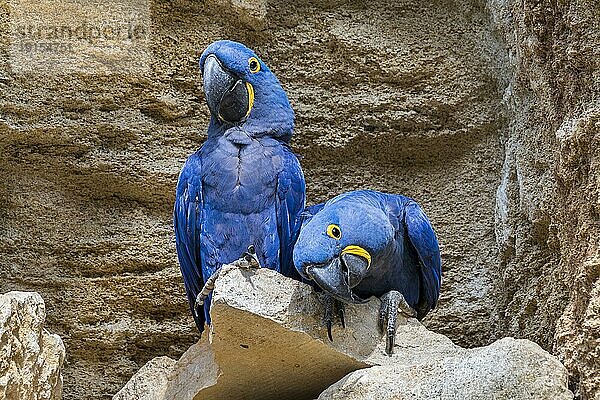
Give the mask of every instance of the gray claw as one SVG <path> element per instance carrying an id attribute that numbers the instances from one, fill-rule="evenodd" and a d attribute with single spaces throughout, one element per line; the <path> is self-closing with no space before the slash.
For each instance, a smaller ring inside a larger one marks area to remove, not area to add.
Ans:
<path id="1" fill-rule="evenodd" d="M 378 322 L 378 326 L 381 333 L 383 334 L 385 322 L 387 319 L 386 334 L 386 352 L 390 357 L 393 353 L 393 349 L 395 342 L 395 337 L 397 326 L 397 313 L 399 311 L 408 317 L 412 317 L 416 316 L 416 312 L 406 301 L 403 295 L 397 291 L 393 290 L 381 296 L 381 303 Z"/>
<path id="2" fill-rule="evenodd" d="M 326 325 L 327 329 L 328 337 L 331 342 L 333 342 L 332 333 L 332 325 L 333 315 L 334 301 L 333 297 L 329 296 L 330 295 L 325 295 L 325 302 L 324 307 L 325 311 L 324 314 L 324 321 Z"/>
<path id="3" fill-rule="evenodd" d="M 244 268 L 261 268 L 255 249 L 254 245 L 249 245 L 247 251 L 242 254 L 241 258 L 234 263 L 236 266 Z"/>
<path id="4" fill-rule="evenodd" d="M 346 328 L 345 321 L 345 307 L 344 303 L 336 300 L 335 302 L 337 306 L 338 316 L 339 316 L 342 327 L 342 328 Z"/>
<path id="5" fill-rule="evenodd" d="M 199 311 L 203 306 L 206 299 L 214 289 L 216 279 L 217 279 L 221 271 L 221 267 L 219 267 L 207 280 L 202 289 L 195 299 L 194 308 L 194 312 L 197 318 Z M 232 265 L 242 268 L 260 268 L 260 266 L 254 245 L 249 245 L 245 254 L 244 252 L 240 258 L 232 263 Z"/>
<path id="6" fill-rule="evenodd" d="M 332 328 L 334 316 L 336 311 L 338 316 L 339 316 L 342 327 L 345 328 L 345 307 L 344 303 L 339 301 L 335 299 L 329 294 L 325 294 L 325 301 L 324 308 L 325 310 L 323 319 L 327 328 L 328 337 L 331 342 L 333 342 L 332 333 Z"/>
<path id="7" fill-rule="evenodd" d="M 386 352 L 390 357 L 393 353 L 393 349 L 395 342 L 395 338 L 397 323 L 397 308 L 395 308 L 393 312 L 388 313 L 388 320 L 386 334 L 387 334 L 386 339 Z"/>
<path id="8" fill-rule="evenodd" d="M 207 280 L 202 289 L 198 294 L 195 301 L 194 307 L 194 311 L 197 317 L 198 316 L 199 310 L 204 304 L 204 302 L 206 299 L 214 289 L 216 279 L 217 279 L 221 271 L 221 267 L 219 267 Z"/>
<path id="9" fill-rule="evenodd" d="M 194 306 L 194 312 L 196 317 L 198 317 L 200 312 L 199 310 L 203 307 L 206 296 L 205 296 L 201 293 L 199 293 L 196 298 Z"/>

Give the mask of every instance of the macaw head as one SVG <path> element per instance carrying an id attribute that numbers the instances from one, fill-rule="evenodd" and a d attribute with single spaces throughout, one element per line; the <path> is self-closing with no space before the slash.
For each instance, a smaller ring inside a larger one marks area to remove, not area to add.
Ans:
<path id="1" fill-rule="evenodd" d="M 314 280 L 319 287 L 337 299 L 344 302 L 359 303 L 368 301 L 359 297 L 352 291 L 372 270 L 379 254 L 387 248 L 394 239 L 395 231 L 388 217 L 379 206 L 348 200 L 342 195 L 331 200 L 302 227 L 293 252 L 294 266 L 304 278 Z"/>
<path id="2" fill-rule="evenodd" d="M 207 103 L 211 113 L 211 124 L 215 124 L 220 132 L 234 131 L 241 132 L 251 138 L 262 136 L 270 136 L 289 142 L 294 126 L 294 113 L 286 95 L 278 80 L 262 60 L 250 49 L 240 43 L 225 40 L 215 42 L 208 46 L 201 56 L 199 63 L 203 78 L 203 85 Z"/>

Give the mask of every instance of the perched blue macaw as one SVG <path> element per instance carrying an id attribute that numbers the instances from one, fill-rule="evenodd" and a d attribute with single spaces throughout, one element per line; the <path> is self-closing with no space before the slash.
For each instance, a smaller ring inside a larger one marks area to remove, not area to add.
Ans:
<path id="1" fill-rule="evenodd" d="M 177 185 L 174 209 L 174 224 L 178 257 L 189 303 L 198 329 L 202 332 L 205 323 L 210 323 L 209 309 L 210 299 L 204 303 L 203 311 L 196 312 L 194 304 L 206 281 L 224 264 L 234 262 L 249 246 L 253 246 L 260 264 L 288 276 L 297 277 L 292 260 L 292 250 L 300 225 L 298 216 L 305 207 L 305 181 L 297 158 L 288 146 L 294 127 L 294 113 L 288 99 L 277 78 L 252 50 L 239 43 L 228 41 L 218 41 L 211 44 L 202 54 L 199 62 L 203 78 L 203 87 L 211 114 L 207 139 L 199 150 L 188 158 L 181 171 Z"/>
<path id="2" fill-rule="evenodd" d="M 398 309 L 405 314 L 420 319 L 436 306 L 441 287 L 441 257 L 437 239 L 431 224 L 421 208 L 414 200 L 404 196 L 365 190 L 343 193 L 325 203 L 308 208 L 303 217 L 303 224 L 295 246 L 293 256 L 294 264 L 301 276 L 314 281 L 329 297 L 343 303 L 364 303 L 371 296 L 379 297 L 382 302 L 379 318 L 379 326 L 382 331 L 387 320 L 387 353 L 392 354 L 396 329 L 396 319 Z M 329 335 L 331 340 L 331 311 L 325 311 Z"/>

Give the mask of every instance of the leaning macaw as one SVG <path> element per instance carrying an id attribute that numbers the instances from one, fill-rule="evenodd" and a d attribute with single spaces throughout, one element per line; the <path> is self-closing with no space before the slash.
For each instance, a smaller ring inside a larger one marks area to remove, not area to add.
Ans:
<path id="1" fill-rule="evenodd" d="M 203 87 L 211 114 L 207 139 L 199 150 L 189 157 L 182 169 L 178 180 L 174 210 L 174 224 L 178 257 L 188 299 L 197 326 L 202 334 L 205 322 L 210 323 L 209 309 L 210 301 L 203 302 L 203 311 L 194 306 L 205 283 L 224 264 L 234 262 L 250 245 L 254 249 L 257 260 L 261 265 L 298 278 L 292 263 L 292 250 L 299 228 L 298 216 L 305 206 L 305 181 L 297 158 L 288 146 L 294 127 L 294 113 L 288 99 L 277 78 L 252 50 L 239 43 L 228 41 L 218 41 L 211 44 L 202 54 L 199 62 L 203 77 Z"/>
<path id="2" fill-rule="evenodd" d="M 293 256 L 295 267 L 304 278 L 313 280 L 327 295 L 326 319 L 330 340 L 333 299 L 339 302 L 343 326 L 343 303 L 364 303 L 371 296 L 378 296 L 382 301 L 379 317 L 379 327 L 382 332 L 386 321 L 386 352 L 391 355 L 393 351 L 398 309 L 407 316 L 415 316 L 420 320 L 437 305 L 441 284 L 441 257 L 437 239 L 432 227 L 420 206 L 413 200 L 404 196 L 364 190 L 345 193 L 324 203 L 308 208 L 303 217 L 304 222 L 294 248 Z"/>

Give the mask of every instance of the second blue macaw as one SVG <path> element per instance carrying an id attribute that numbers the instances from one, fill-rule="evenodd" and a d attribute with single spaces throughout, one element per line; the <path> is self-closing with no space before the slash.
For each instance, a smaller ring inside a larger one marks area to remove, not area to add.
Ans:
<path id="1" fill-rule="evenodd" d="M 288 99 L 277 78 L 252 50 L 239 43 L 228 41 L 216 41 L 203 52 L 200 61 L 205 95 L 211 114 L 207 139 L 199 150 L 189 157 L 182 169 L 178 180 L 174 210 L 174 222 L 177 252 L 189 303 L 199 330 L 203 331 L 205 322 L 210 323 L 209 307 L 211 300 L 203 302 L 203 309 L 196 310 L 196 301 L 205 284 L 222 265 L 236 260 L 252 245 L 259 263 L 289 276 L 298 278 L 292 263 L 292 249 L 299 230 L 298 216 L 305 206 L 305 181 L 297 158 L 288 146 L 294 127 L 294 113 Z"/>
<path id="2" fill-rule="evenodd" d="M 379 297 L 382 301 L 379 318 L 379 326 L 382 331 L 386 322 L 386 352 L 391 355 L 393 351 L 398 309 L 407 316 L 414 316 L 420 319 L 436 306 L 441 287 L 441 257 L 437 239 L 431 224 L 421 208 L 415 201 L 405 196 L 364 190 L 345 193 L 322 204 L 309 207 L 303 217 L 303 225 L 294 248 L 293 256 L 295 267 L 302 276 L 315 282 L 328 296 L 325 318 L 328 326 L 328 333 L 331 340 L 332 298 L 340 302 L 339 307 L 346 303 L 364 303 L 371 296 Z M 343 308 L 341 308 L 342 326 L 343 322 Z"/>

